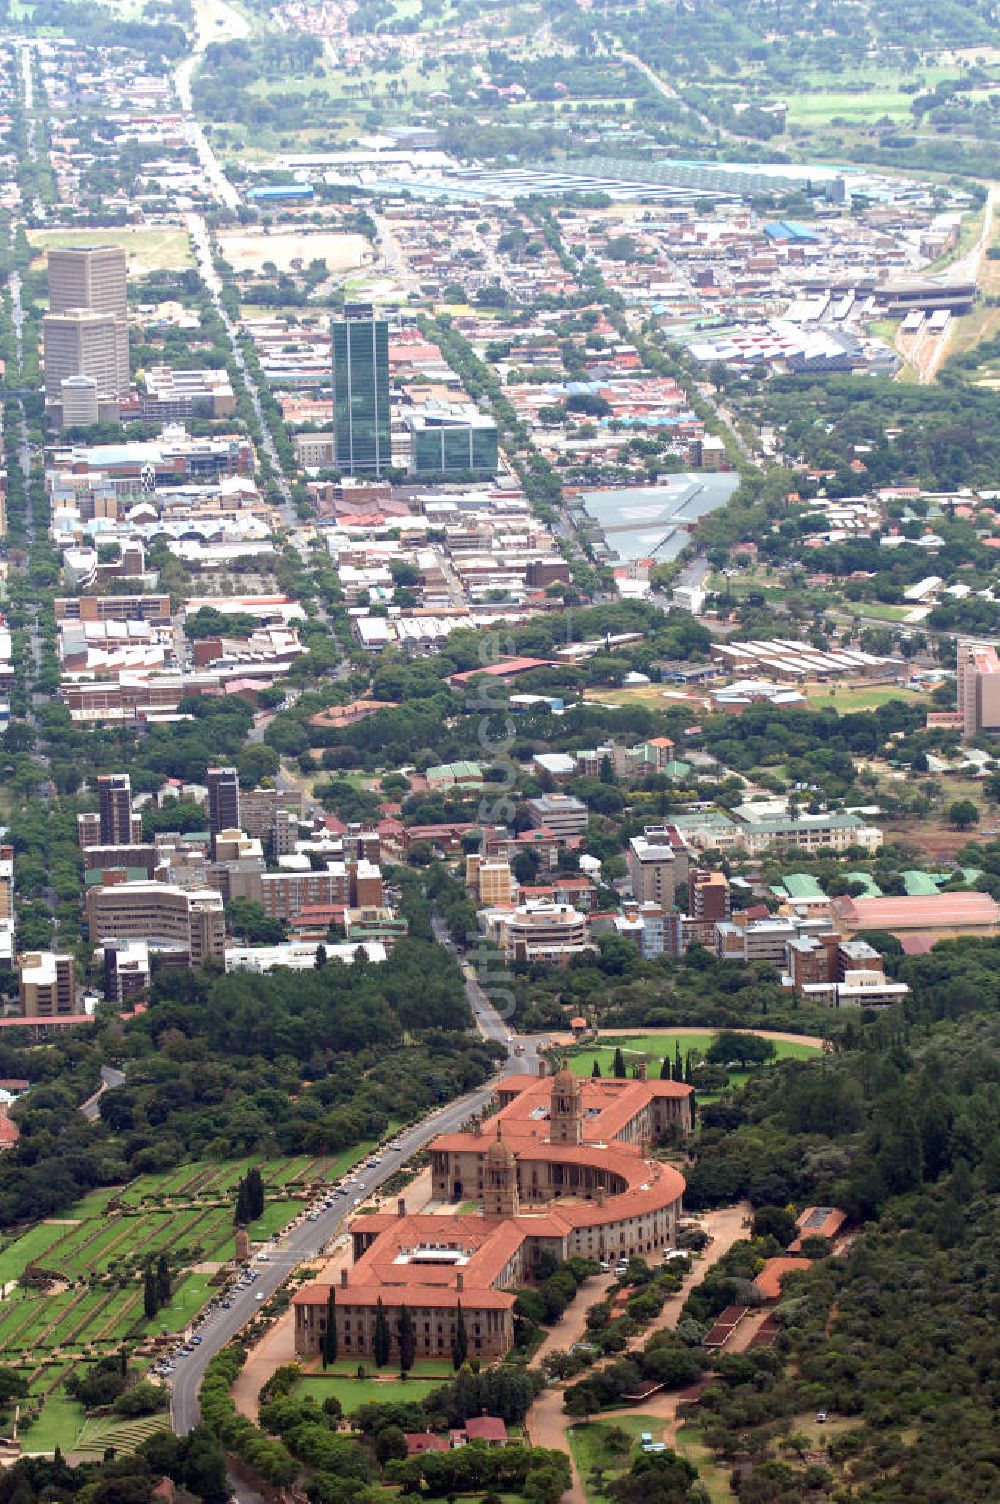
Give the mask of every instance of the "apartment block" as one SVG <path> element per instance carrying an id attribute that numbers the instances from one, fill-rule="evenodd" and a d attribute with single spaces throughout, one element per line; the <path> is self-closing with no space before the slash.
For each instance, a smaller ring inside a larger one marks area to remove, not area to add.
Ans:
<path id="1" fill-rule="evenodd" d="M 676 888 L 688 886 L 689 856 L 687 844 L 675 827 L 663 827 L 658 829 L 648 829 L 645 834 L 631 839 L 626 857 L 626 862 L 634 899 L 639 903 L 654 902 L 663 910 L 674 908 Z"/>
<path id="2" fill-rule="evenodd" d="M 957 711 L 961 718 L 963 735 L 968 738 L 981 731 L 988 732 L 1000 731 L 1000 657 L 994 647 L 970 641 L 960 641 L 957 648 L 956 670 L 957 686 Z"/>
<path id="3" fill-rule="evenodd" d="M 216 858 L 218 841 L 222 831 L 238 831 L 240 827 L 240 790 L 238 773 L 236 767 L 209 767 L 207 773 L 209 826 L 212 858 Z"/>
<path id="4" fill-rule="evenodd" d="M 41 1018 L 72 1015 L 76 1013 L 76 987 L 73 955 L 46 951 L 31 951 L 22 953 L 18 963 L 21 1014 L 26 1018 Z"/>
<path id="5" fill-rule="evenodd" d="M 715 922 L 729 920 L 731 908 L 730 886 L 725 874 L 701 868 L 690 869 L 688 880 L 688 911 L 691 919 Z"/>
<path id="6" fill-rule="evenodd" d="M 99 844 L 110 846 L 127 846 L 141 842 L 142 830 L 141 815 L 133 813 L 131 784 L 129 774 L 110 774 L 98 776 L 97 783 L 99 806 Z"/>
<path id="7" fill-rule="evenodd" d="M 564 840 L 585 833 L 588 823 L 588 812 L 585 804 L 573 796 L 561 793 L 549 793 L 527 800 L 527 806 L 538 826 Z"/>
<path id="8" fill-rule="evenodd" d="M 294 919 L 302 909 L 335 905 L 362 907 L 382 905 L 382 880 L 380 868 L 363 860 L 355 863 L 330 862 L 324 870 L 265 872 L 260 879 L 260 902 L 271 917 L 289 920 Z"/>
<path id="9" fill-rule="evenodd" d="M 487 934 L 494 938 L 509 961 L 563 962 L 594 948 L 589 941 L 586 916 L 572 906 L 543 902 L 530 902 L 510 911 L 496 910 L 484 912 Z"/>
<path id="10" fill-rule="evenodd" d="M 143 939 L 107 941 L 98 953 L 103 972 L 103 988 L 105 999 L 123 1005 L 147 988 L 150 981 L 150 964 L 149 947 Z"/>

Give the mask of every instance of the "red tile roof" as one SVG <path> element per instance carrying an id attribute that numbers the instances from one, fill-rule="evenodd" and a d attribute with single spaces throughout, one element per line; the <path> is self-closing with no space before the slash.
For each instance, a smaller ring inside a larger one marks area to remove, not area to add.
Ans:
<path id="1" fill-rule="evenodd" d="M 408 1456 L 422 1455 L 428 1452 L 447 1452 L 449 1448 L 449 1443 L 446 1437 L 429 1432 L 404 1433 Z"/>
<path id="2" fill-rule="evenodd" d="M 488 1415 L 483 1416 L 470 1418 L 466 1422 L 464 1428 L 465 1435 L 470 1441 L 479 1440 L 494 1444 L 507 1442 L 507 1432 L 505 1424 L 502 1418 Z"/>
<path id="3" fill-rule="evenodd" d="M 776 1300 L 780 1297 L 783 1279 L 788 1273 L 797 1272 L 810 1267 L 812 1260 L 801 1257 L 788 1256 L 771 1258 L 766 1261 L 753 1282 L 764 1299 L 769 1301 Z"/>

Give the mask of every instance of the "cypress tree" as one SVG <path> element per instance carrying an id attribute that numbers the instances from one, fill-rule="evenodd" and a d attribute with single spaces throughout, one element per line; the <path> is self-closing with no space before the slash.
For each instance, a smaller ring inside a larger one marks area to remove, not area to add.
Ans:
<path id="1" fill-rule="evenodd" d="M 457 1304 L 456 1322 L 452 1340 L 452 1356 L 453 1366 L 456 1371 L 460 1369 L 465 1361 L 468 1354 L 468 1339 L 461 1302 Z"/>
<path id="2" fill-rule="evenodd" d="M 255 1221 L 262 1216 L 265 1208 L 265 1194 L 261 1171 L 255 1167 L 248 1174 L 248 1192 L 250 1219 Z"/>
<path id="3" fill-rule="evenodd" d="M 234 1221 L 237 1226 L 245 1226 L 250 1219 L 248 1215 L 248 1198 L 245 1178 L 241 1177 L 238 1185 L 234 1217 Z"/>
<path id="4" fill-rule="evenodd" d="M 378 1297 L 374 1321 L 373 1338 L 373 1350 L 376 1367 L 383 1367 L 389 1360 L 391 1345 L 391 1336 L 381 1297 Z"/>
<path id="5" fill-rule="evenodd" d="M 416 1337 L 412 1318 L 407 1307 L 403 1306 L 400 1313 L 398 1330 L 399 1350 L 399 1368 L 401 1374 L 406 1373 L 411 1369 L 415 1360 L 416 1351 Z"/>
<path id="6" fill-rule="evenodd" d="M 684 1069 L 684 1074 L 683 1078 L 685 1083 L 689 1085 L 693 1085 L 693 1074 L 690 1051 L 685 1054 Z"/>
<path id="7" fill-rule="evenodd" d="M 669 1057 L 665 1055 L 662 1060 L 659 1076 L 660 1080 L 671 1080 L 671 1066 Z"/>
<path id="8" fill-rule="evenodd" d="M 144 1283 L 143 1296 L 145 1318 L 150 1319 L 156 1315 L 158 1307 L 155 1276 L 151 1265 L 147 1263 L 144 1273 Z"/>
<path id="9" fill-rule="evenodd" d="M 328 958 L 328 954 L 325 946 L 321 942 L 316 948 L 314 964 L 316 969 L 320 969 L 327 964 Z"/>
<path id="10" fill-rule="evenodd" d="M 326 1309 L 326 1326 L 321 1346 L 322 1365 L 324 1369 L 337 1360 L 338 1348 L 336 1321 L 335 1289 L 331 1286 L 328 1293 Z"/>
<path id="11" fill-rule="evenodd" d="M 679 1040 L 675 1042 L 674 1068 L 673 1079 L 678 1082 L 682 1082 L 684 1078 L 683 1064 L 679 1042 Z"/>
<path id="12" fill-rule="evenodd" d="M 621 1047 L 620 1046 L 615 1048 L 613 1067 L 614 1078 L 625 1079 L 627 1075 L 626 1067 Z"/>
<path id="13" fill-rule="evenodd" d="M 170 1303 L 171 1296 L 171 1279 L 166 1254 L 161 1252 L 158 1260 L 156 1272 L 155 1289 L 158 1308 Z"/>
<path id="14" fill-rule="evenodd" d="M 592 1071 L 592 1078 L 601 1078 L 601 1070 L 599 1061 L 596 1057 L 593 1062 Z"/>

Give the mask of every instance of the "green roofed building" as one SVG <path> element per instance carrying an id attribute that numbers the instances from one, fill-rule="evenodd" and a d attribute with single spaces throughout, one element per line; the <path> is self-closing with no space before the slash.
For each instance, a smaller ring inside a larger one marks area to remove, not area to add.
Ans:
<path id="1" fill-rule="evenodd" d="M 823 900 L 826 896 L 818 880 L 810 874 L 792 873 L 783 876 L 783 885 L 789 897 L 794 900 Z"/>
<path id="2" fill-rule="evenodd" d="M 865 891 L 857 896 L 868 897 L 882 897 L 882 891 L 869 873 L 862 871 L 849 871 L 843 874 L 847 882 L 863 884 Z"/>
<path id="3" fill-rule="evenodd" d="M 459 761 L 454 763 L 434 766 L 427 769 L 425 775 L 430 790 L 455 787 L 464 788 L 479 788 L 483 781 L 482 770 L 478 764 L 470 761 Z"/>

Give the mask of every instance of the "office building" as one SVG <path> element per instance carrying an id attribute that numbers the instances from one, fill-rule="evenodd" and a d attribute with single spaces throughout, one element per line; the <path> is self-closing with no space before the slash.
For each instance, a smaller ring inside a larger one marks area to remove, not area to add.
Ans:
<path id="1" fill-rule="evenodd" d="M 64 428 L 85 427 L 98 423 L 100 417 L 100 404 L 97 381 L 93 375 L 73 375 L 61 381 L 61 396 L 62 424 Z"/>
<path id="2" fill-rule="evenodd" d="M 48 289 L 50 311 L 57 314 L 76 308 L 87 308 L 113 314 L 123 319 L 127 318 L 126 254 L 123 247 L 108 245 L 92 247 L 81 246 L 50 249 L 47 254 Z"/>
<path id="3" fill-rule="evenodd" d="M 142 826 L 141 816 L 133 814 L 130 778 L 127 774 L 100 775 L 97 780 L 99 803 L 99 839 L 92 844 L 113 847 L 127 847 L 140 843 Z"/>
<path id="4" fill-rule="evenodd" d="M 228 372 L 224 369 L 208 369 L 178 370 L 164 366 L 155 366 L 145 372 L 145 393 L 140 395 L 139 401 L 142 418 L 170 422 L 192 418 L 220 419 L 234 416 L 236 403 Z"/>
<path id="5" fill-rule="evenodd" d="M 222 831 L 240 830 L 239 785 L 238 770 L 234 767 L 208 768 L 207 775 L 209 824 L 212 859 L 216 860 L 217 844 Z"/>
<path id="6" fill-rule="evenodd" d="M 296 1354 L 309 1357 L 321 1351 L 328 1319 L 336 1321 L 338 1352 L 347 1360 L 372 1357 L 379 1310 L 386 1316 L 394 1350 L 402 1308 L 411 1315 L 417 1357 L 439 1359 L 450 1354 L 460 1312 L 471 1358 L 500 1358 L 509 1351 L 514 1339 L 514 1306 L 518 1287 L 538 1277 L 544 1261 L 579 1256 L 597 1261 L 652 1253 L 674 1244 L 685 1182 L 677 1168 L 649 1157 L 649 1148 L 668 1133 L 686 1136 L 692 1128 L 692 1088 L 679 1082 L 654 1080 L 605 1081 L 577 1078 L 564 1069 L 552 1079 L 518 1076 L 500 1084 L 495 1136 L 478 1120 L 471 1131 L 442 1134 L 430 1145 L 433 1197 L 441 1204 L 478 1201 L 477 1210 L 447 1214 L 407 1214 L 405 1204 L 359 1218 L 351 1224 L 353 1264 L 301 1288 L 293 1297 Z"/>
<path id="7" fill-rule="evenodd" d="M 375 316 L 371 305 L 345 305 L 343 319 L 333 321 L 332 329 L 335 457 L 336 468 L 346 474 L 381 474 L 392 465 L 388 348 L 388 322 Z"/>
<path id="8" fill-rule="evenodd" d="M 118 322 L 113 315 L 86 309 L 74 309 L 62 314 L 45 316 L 43 320 L 43 361 L 46 404 L 61 409 L 64 384 L 75 378 L 85 378 L 94 383 L 99 413 L 103 401 L 110 399 L 114 402 L 127 393 L 127 382 L 123 392 L 119 387 L 120 336 Z"/>
<path id="9" fill-rule="evenodd" d="M 164 953 L 178 961 L 197 966 L 209 959 L 222 959 L 224 955 L 225 927 L 223 897 L 213 889 L 186 890 L 171 884 L 154 881 L 120 882 L 107 873 L 104 882 L 89 889 L 86 896 L 86 915 L 91 943 L 133 939 L 146 940 L 150 950 Z"/>
<path id="10" fill-rule="evenodd" d="M 76 988 L 73 955 L 60 953 L 32 951 L 22 953 L 18 963 L 19 977 L 19 992 L 22 1015 L 26 1018 L 41 1018 L 71 1015 L 76 1012 Z"/>
<path id="11" fill-rule="evenodd" d="M 58 317 L 80 309 L 111 317 L 115 325 L 115 378 L 107 393 L 119 396 L 128 396 L 130 381 L 129 360 L 126 256 L 123 247 L 107 245 L 90 247 L 82 246 L 50 250 L 47 255 L 49 314 Z M 69 375 L 90 375 L 96 373 L 80 370 Z M 46 392 L 49 397 L 48 369 L 46 365 Z"/>
<path id="12" fill-rule="evenodd" d="M 446 474 L 450 472 L 495 475 L 498 468 L 498 442 L 496 424 L 473 408 L 461 408 L 454 412 L 427 409 L 406 419 L 411 441 L 410 472 L 417 475 Z"/>
<path id="13" fill-rule="evenodd" d="M 957 684 L 957 710 L 962 722 L 963 736 L 970 737 L 981 731 L 991 732 L 1000 731 L 1000 659 L 994 647 L 962 640 L 958 645 L 956 662 Z"/>

